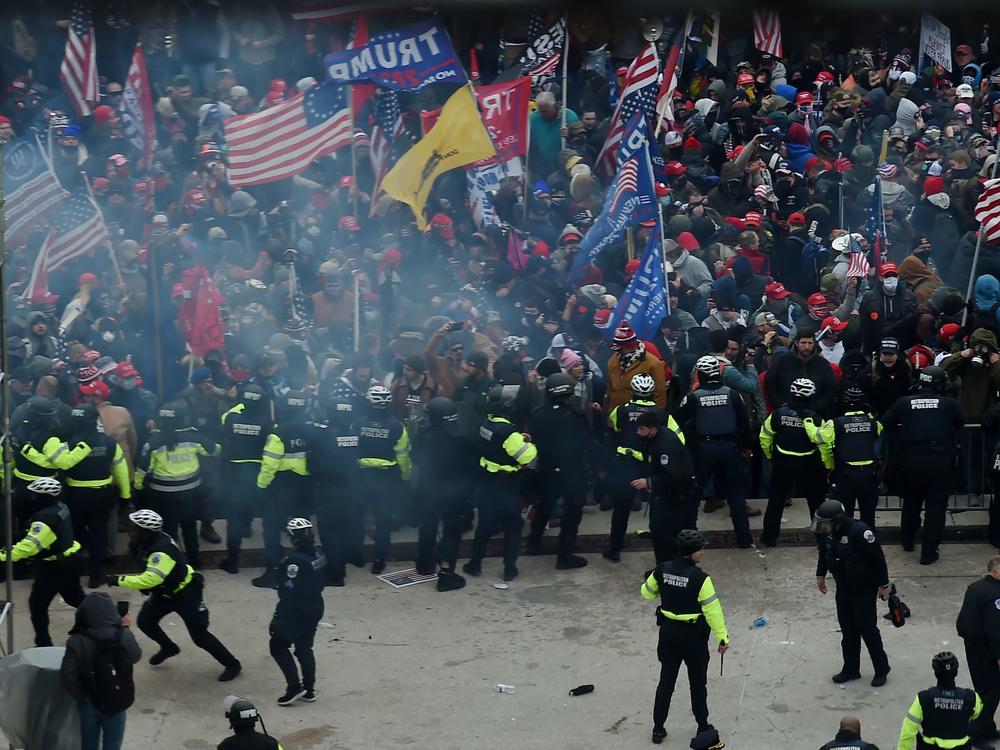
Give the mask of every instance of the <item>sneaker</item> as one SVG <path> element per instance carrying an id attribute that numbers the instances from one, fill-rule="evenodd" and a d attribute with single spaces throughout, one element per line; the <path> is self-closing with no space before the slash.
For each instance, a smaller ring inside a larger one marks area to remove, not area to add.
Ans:
<path id="1" fill-rule="evenodd" d="M 254 587 L 276 589 L 277 587 L 277 581 L 273 568 L 268 567 L 262 575 L 256 578 L 252 579 L 251 583 Z"/>
<path id="2" fill-rule="evenodd" d="M 513 565 L 506 565 L 504 568 L 504 581 L 508 582 L 511 581 L 518 576 L 519 572 L 517 567 Z"/>
<path id="3" fill-rule="evenodd" d="M 234 557 L 227 557 L 218 563 L 218 568 L 230 574 L 239 574 L 239 568 L 238 559 Z"/>
<path id="4" fill-rule="evenodd" d="M 603 558 L 612 562 L 619 563 L 621 559 L 620 553 L 616 551 L 606 550 L 601 553 Z"/>
<path id="5" fill-rule="evenodd" d="M 584 567 L 589 563 L 584 557 L 576 555 L 568 555 L 557 559 L 556 568 L 561 570 L 566 569 L 575 569 Z"/>
<path id="6" fill-rule="evenodd" d="M 481 576 L 481 562 L 471 560 L 462 566 L 462 570 L 468 575 L 476 577 Z"/>
<path id="7" fill-rule="evenodd" d="M 660 727 L 655 727 L 652 731 L 651 740 L 653 744 L 661 744 L 666 737 L 667 733 L 665 729 Z"/>
<path id="8" fill-rule="evenodd" d="M 842 671 L 832 676 L 832 681 L 837 684 L 841 684 L 850 681 L 860 679 L 860 673 L 850 673 Z"/>
<path id="9" fill-rule="evenodd" d="M 306 690 L 300 686 L 296 686 L 294 687 L 289 687 L 286 691 L 277 701 L 278 705 L 283 706 L 288 706 L 301 699 L 307 694 Z"/>
<path id="10" fill-rule="evenodd" d="M 160 650 L 149 659 L 149 664 L 152 666 L 158 666 L 168 659 L 180 653 L 180 648 L 172 644 L 168 647 L 161 647 Z"/>
<path id="11" fill-rule="evenodd" d="M 312 703 L 316 701 L 315 693 L 313 689 L 305 689 L 303 694 L 301 700 L 305 702 Z"/>
<path id="12" fill-rule="evenodd" d="M 723 508 L 728 504 L 723 500 L 719 498 L 710 498 L 705 501 L 704 510 L 705 513 L 711 513 Z"/>
<path id="13" fill-rule="evenodd" d="M 386 565 L 385 560 L 376 560 L 373 561 L 371 568 L 371 573 L 374 575 L 378 575 L 384 572 Z"/>
<path id="14" fill-rule="evenodd" d="M 241 662 L 237 662 L 234 664 L 226 667 L 218 678 L 218 681 L 223 682 L 227 682 L 233 680 L 241 673 L 242 667 Z"/>
<path id="15" fill-rule="evenodd" d="M 211 523 L 202 523 L 201 527 L 200 536 L 205 541 L 212 544 L 218 544 L 222 542 L 220 535 L 215 530 Z"/>

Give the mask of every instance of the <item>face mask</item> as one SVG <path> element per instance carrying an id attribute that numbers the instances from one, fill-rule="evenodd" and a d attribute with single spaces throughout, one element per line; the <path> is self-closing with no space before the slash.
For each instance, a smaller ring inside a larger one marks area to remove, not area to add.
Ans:
<path id="1" fill-rule="evenodd" d="M 898 282 L 898 277 L 890 276 L 883 279 L 883 290 L 888 295 L 893 295 L 896 293 Z"/>
<path id="2" fill-rule="evenodd" d="M 320 233 L 320 227 L 317 225 L 309 225 L 307 228 L 307 234 L 312 237 L 317 237 Z"/>
<path id="3" fill-rule="evenodd" d="M 902 70 L 894 67 L 889 69 L 888 74 L 888 78 L 893 81 L 898 80 L 901 76 Z"/>
<path id="4" fill-rule="evenodd" d="M 121 378 L 121 387 L 125 390 L 130 391 L 135 389 L 137 384 L 136 378 L 133 377 Z"/>
<path id="5" fill-rule="evenodd" d="M 114 341 L 114 333 L 110 331 L 106 331 L 101 334 L 101 338 L 107 343 L 110 343 Z"/>

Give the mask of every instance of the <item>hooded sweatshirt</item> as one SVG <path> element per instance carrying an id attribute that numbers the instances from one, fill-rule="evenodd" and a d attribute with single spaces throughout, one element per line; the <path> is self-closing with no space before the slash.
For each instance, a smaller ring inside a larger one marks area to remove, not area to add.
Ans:
<path id="1" fill-rule="evenodd" d="M 913 292 L 918 304 L 927 303 L 935 290 L 942 286 L 942 280 L 916 256 L 910 255 L 903 259 L 899 266 L 899 276 L 910 288 Z M 997 289 L 1000 296 L 1000 283 Z"/>
<path id="2" fill-rule="evenodd" d="M 131 664 L 138 663 L 143 654 L 133 634 L 123 623 L 116 606 L 108 594 L 94 591 L 85 597 L 75 613 L 75 624 L 71 630 L 60 670 L 60 677 L 63 687 L 76 700 L 87 700 L 89 675 L 100 645 L 114 640 L 117 633 L 121 630 L 122 644 Z"/>
<path id="3" fill-rule="evenodd" d="M 1000 385 L 1000 362 L 993 364 L 987 360 L 981 365 L 973 362 L 973 357 L 965 357 L 958 351 L 942 361 L 941 366 L 949 375 L 958 392 L 958 398 L 963 417 L 968 422 L 978 422 L 984 413 L 996 404 L 995 394 Z M 984 345 L 994 353 L 998 351 L 997 340 L 993 332 L 980 328 L 971 333 L 968 346 L 972 350 L 977 344 Z"/>

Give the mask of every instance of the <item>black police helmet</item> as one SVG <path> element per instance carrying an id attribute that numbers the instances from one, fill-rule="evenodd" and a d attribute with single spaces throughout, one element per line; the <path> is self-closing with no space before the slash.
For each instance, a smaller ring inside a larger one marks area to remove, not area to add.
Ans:
<path id="1" fill-rule="evenodd" d="M 326 412 L 330 422 L 336 426 L 343 427 L 347 427 L 351 425 L 353 418 L 353 406 L 352 402 L 344 398 L 334 397 L 332 395 L 327 398 L 325 405 Z"/>
<path id="2" fill-rule="evenodd" d="M 307 408 L 309 404 L 309 398 L 307 394 L 299 391 L 289 391 L 284 398 L 283 406 L 287 413 L 303 413 Z"/>
<path id="3" fill-rule="evenodd" d="M 49 397 L 43 396 L 33 396 L 27 401 L 28 408 L 35 416 L 55 416 L 57 412 L 57 405 L 55 400 Z"/>
<path id="4" fill-rule="evenodd" d="M 558 401 L 571 397 L 575 389 L 575 384 L 571 377 L 563 372 L 551 374 L 546 380 L 545 388 L 546 394 L 551 400 Z"/>
<path id="5" fill-rule="evenodd" d="M 176 426 L 182 423 L 186 414 L 186 410 L 184 405 L 179 403 L 166 403 L 158 410 L 157 421 L 162 426 Z"/>
<path id="6" fill-rule="evenodd" d="M 487 393 L 486 403 L 488 411 L 492 414 L 501 414 L 509 412 L 513 407 L 519 386 L 510 386 L 500 383 L 491 387 Z"/>
<path id="7" fill-rule="evenodd" d="M 95 429 L 97 424 L 98 417 L 98 413 L 95 406 L 88 403 L 84 403 L 73 408 L 71 412 L 71 418 L 75 429 L 82 430 Z"/>
<path id="8" fill-rule="evenodd" d="M 941 367 L 935 366 L 930 366 L 920 370 L 918 378 L 918 387 L 922 389 L 927 388 L 941 393 L 947 388 L 949 381 L 948 375 Z"/>
<path id="9" fill-rule="evenodd" d="M 252 413 L 256 413 L 263 410 L 266 404 L 267 398 L 265 391 L 261 386 L 251 383 L 242 385 L 237 399 L 244 405 L 246 411 Z"/>
<path id="10" fill-rule="evenodd" d="M 706 547 L 708 543 L 707 539 L 698 530 L 688 529 L 684 529 L 676 536 L 676 544 L 680 555 L 689 555 Z"/>
<path id="11" fill-rule="evenodd" d="M 445 424 L 458 422 L 458 412 L 455 404 L 451 399 L 444 397 L 435 397 L 428 402 L 427 407 L 428 418 L 431 424 L 440 426 Z"/>
<path id="12" fill-rule="evenodd" d="M 958 659 L 954 653 L 949 651 L 944 651 L 936 654 L 932 659 L 932 667 L 935 675 L 941 677 L 949 677 L 953 679 L 957 676 L 959 665 Z"/>
<path id="13" fill-rule="evenodd" d="M 847 514 L 844 507 L 838 500 L 828 499 L 821 503 L 814 514 L 816 518 L 823 521 L 833 521 Z"/>
<path id="14" fill-rule="evenodd" d="M 225 714 L 233 729 L 249 727 L 253 727 L 259 719 L 259 714 L 254 704 L 248 700 L 242 698 L 238 698 L 229 704 Z"/>
<path id="15" fill-rule="evenodd" d="M 863 403 L 866 398 L 866 393 L 860 384 L 852 382 L 846 385 L 843 391 L 843 398 L 845 403 L 854 405 Z"/>

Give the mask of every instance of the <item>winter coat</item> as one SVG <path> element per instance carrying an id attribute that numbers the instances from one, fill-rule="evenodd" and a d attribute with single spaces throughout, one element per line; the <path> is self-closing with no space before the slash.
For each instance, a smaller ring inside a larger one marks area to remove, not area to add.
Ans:
<path id="1" fill-rule="evenodd" d="M 918 305 L 927 302 L 935 290 L 943 285 L 942 280 L 916 256 L 911 255 L 906 257 L 899 265 L 899 276 L 913 292 Z"/>
<path id="2" fill-rule="evenodd" d="M 896 335 L 896 325 L 908 317 L 916 307 L 915 295 L 903 284 L 899 284 L 895 295 L 885 295 L 880 282 L 862 298 L 859 310 L 863 339 L 862 352 L 876 352 L 883 337 Z"/>
<path id="3" fill-rule="evenodd" d="M 895 401 L 909 392 L 912 378 L 911 368 L 909 363 L 901 353 L 895 365 L 891 368 L 887 368 L 877 357 L 867 369 L 862 384 L 868 395 L 869 403 L 878 415 L 884 414 Z"/>
<path id="4" fill-rule="evenodd" d="M 608 359 L 606 374 L 607 389 L 604 412 L 608 416 L 612 410 L 630 400 L 633 396 L 630 383 L 633 376 L 642 373 L 647 374 L 653 377 L 655 384 L 653 399 L 659 407 L 666 408 L 666 377 L 663 363 L 652 354 L 647 351 L 644 355 L 627 370 L 623 373 L 617 352 Z"/>
<path id="5" fill-rule="evenodd" d="M 60 670 L 61 682 L 66 691 L 76 700 L 86 700 L 88 696 L 89 675 L 95 658 L 101 645 L 113 641 L 121 630 L 122 644 L 131 664 L 137 664 L 141 658 L 142 651 L 131 631 L 123 624 L 113 600 L 105 592 L 93 592 L 85 597 L 75 613 L 75 623 L 70 632 Z"/>
<path id="6" fill-rule="evenodd" d="M 1000 385 L 1000 362 L 994 364 L 987 361 L 980 365 L 973 363 L 972 357 L 964 357 L 959 351 L 943 360 L 941 366 L 948 374 L 957 390 L 959 403 L 963 417 L 968 422 L 978 422 L 986 411 L 997 403 L 996 393 Z M 981 328 L 974 331 L 970 337 L 968 347 L 973 348 L 978 344 L 986 345 L 994 354 L 998 351 L 997 339 L 993 332 Z"/>
<path id="7" fill-rule="evenodd" d="M 764 383 L 768 402 L 775 408 L 789 401 L 791 383 L 798 378 L 808 378 L 816 384 L 816 393 L 813 403 L 814 410 L 822 416 L 828 416 L 833 402 L 838 392 L 837 379 L 828 362 L 815 349 L 813 355 L 803 361 L 793 350 L 774 360 L 767 371 Z"/>
<path id="8" fill-rule="evenodd" d="M 950 283 L 959 288 L 966 289 L 973 270 L 972 263 L 976 246 L 977 236 L 975 232 L 969 232 L 964 235 L 957 249 L 952 265 Z M 977 277 L 987 273 L 1000 279 L 1000 243 L 992 243 L 988 244 L 984 241 L 981 247 L 977 265 L 975 270 Z"/>

